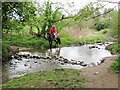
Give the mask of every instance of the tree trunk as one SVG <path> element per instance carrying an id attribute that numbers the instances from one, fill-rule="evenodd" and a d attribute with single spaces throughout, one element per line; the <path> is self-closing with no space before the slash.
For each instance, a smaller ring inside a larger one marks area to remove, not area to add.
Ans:
<path id="1" fill-rule="evenodd" d="M 32 26 L 30 26 L 29 31 L 30 34 L 34 36 L 40 37 L 41 35 L 39 31 L 38 32 L 38 33 L 32 31 Z"/>

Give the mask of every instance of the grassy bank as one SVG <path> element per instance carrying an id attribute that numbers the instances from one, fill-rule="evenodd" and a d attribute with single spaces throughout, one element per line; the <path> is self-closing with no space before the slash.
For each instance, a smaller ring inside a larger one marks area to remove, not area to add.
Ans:
<path id="1" fill-rule="evenodd" d="M 107 47 L 106 48 L 106 49 L 111 51 L 112 54 L 119 54 L 120 52 L 120 44 L 115 43 L 115 44 L 110 45 Z"/>
<path id="2" fill-rule="evenodd" d="M 38 48 L 39 49 L 45 47 L 43 48 L 48 48 L 49 46 L 49 45 L 48 41 L 45 40 L 40 38 L 34 37 L 30 35 L 14 35 L 12 36 L 8 35 L 4 37 L 3 35 L 2 49 L 2 56 L 4 57 L 8 57 L 10 53 L 10 48 L 8 47 L 12 45 L 21 47 L 34 48 Z"/>
<path id="3" fill-rule="evenodd" d="M 105 39 L 101 37 L 93 37 L 89 38 L 80 39 L 74 38 L 61 38 L 61 43 L 62 41 L 61 45 L 63 46 L 72 45 L 76 45 L 87 44 L 91 44 L 99 42 L 105 42 Z"/>
<path id="4" fill-rule="evenodd" d="M 61 43 L 62 41 L 61 45 L 63 46 L 70 45 L 76 45 L 87 44 L 99 42 L 105 42 L 106 41 L 105 36 L 106 35 L 99 32 L 94 31 L 96 30 L 88 30 L 84 29 L 80 31 L 79 29 L 73 29 L 69 30 L 65 29 L 67 30 L 61 32 L 60 34 L 61 38 Z"/>
<path id="5" fill-rule="evenodd" d="M 49 48 L 49 44 L 48 41 L 42 38 L 35 37 L 29 34 L 23 35 L 8 35 L 10 34 L 3 36 L 2 53 L 4 57 L 10 56 L 9 55 L 9 51 L 10 53 L 9 46 L 11 45 L 23 47 L 34 48 L 40 49 L 43 48 L 41 49 L 45 48 Z M 64 33 L 60 33 L 61 41 L 61 45 L 59 46 L 63 47 L 63 46 L 78 45 L 91 43 L 100 42 L 105 42 L 105 37 L 100 35 L 98 35 L 94 37 L 85 37 L 81 39 L 81 38 L 72 37 L 72 35 L 70 35 L 66 32 L 67 33 L 62 32 Z M 53 47 L 55 44 L 55 42 L 53 42 Z"/>
<path id="6" fill-rule="evenodd" d="M 111 66 L 112 70 L 116 72 L 120 72 L 120 57 L 118 57 L 114 59 L 115 61 Z"/>
<path id="7" fill-rule="evenodd" d="M 49 48 L 49 44 L 48 41 L 42 38 L 34 37 L 30 35 L 14 35 L 12 36 L 8 35 L 4 37 L 3 38 L 3 46 L 6 45 L 13 45 L 23 47 L 28 47 L 37 48 L 41 48 L 42 46 L 46 48 Z M 66 34 L 62 35 L 61 36 L 61 46 L 64 46 L 78 44 L 85 44 L 99 42 L 105 42 L 105 38 L 103 35 L 102 37 L 100 36 L 91 37 L 85 38 L 79 39 L 81 38 L 75 38 L 70 36 Z M 53 42 L 53 46 L 55 43 L 56 42 Z"/>
<path id="8" fill-rule="evenodd" d="M 106 49 L 110 50 L 112 54 L 119 54 L 120 52 L 120 44 L 116 44 L 118 43 L 110 45 L 106 48 Z M 111 66 L 112 70 L 116 72 L 120 72 L 120 57 L 118 57 L 114 59 L 115 61 Z"/>
<path id="9" fill-rule="evenodd" d="M 34 73 L 28 74 L 19 78 L 15 79 L 12 80 L 7 82 L 8 83 L 3 84 L 3 90 L 6 88 L 77 88 L 75 87 L 79 88 L 83 88 L 84 86 L 85 79 L 81 77 L 80 71 L 79 70 L 65 69 L 55 69 L 51 71 L 42 71 Z"/>
<path id="10" fill-rule="evenodd" d="M 3 44 L 13 45 L 23 47 L 27 47 L 40 48 L 42 46 L 47 47 L 45 48 L 49 47 L 49 45 L 47 41 L 41 38 L 30 36 L 32 35 L 16 35 L 10 36 L 8 35 L 7 37 L 3 37 Z"/>

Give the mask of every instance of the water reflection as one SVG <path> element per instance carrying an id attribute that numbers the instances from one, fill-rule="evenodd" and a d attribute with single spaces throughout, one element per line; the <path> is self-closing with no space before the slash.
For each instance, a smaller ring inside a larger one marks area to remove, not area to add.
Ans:
<path id="1" fill-rule="evenodd" d="M 46 53 L 46 55 L 51 57 L 54 58 L 54 56 L 60 57 L 58 56 L 60 56 L 60 52 L 61 48 L 58 48 L 54 49 L 49 49 Z"/>
<path id="2" fill-rule="evenodd" d="M 103 59 L 101 58 L 109 56 L 112 54 L 110 52 L 102 48 L 105 47 L 104 45 L 101 49 L 98 45 L 98 48 L 88 49 L 90 48 L 88 47 L 92 45 L 87 45 L 88 46 L 84 45 L 80 47 L 79 46 L 73 47 L 65 47 L 61 49 L 60 54 L 62 56 L 70 60 L 73 59 L 77 61 L 83 61 L 88 64 L 92 62 L 96 63 L 100 61 L 100 59 Z"/>

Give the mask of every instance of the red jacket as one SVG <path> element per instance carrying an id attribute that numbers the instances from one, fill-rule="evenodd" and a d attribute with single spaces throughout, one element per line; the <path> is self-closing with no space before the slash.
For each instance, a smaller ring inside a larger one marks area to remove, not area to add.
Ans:
<path id="1" fill-rule="evenodd" d="M 52 34 L 56 33 L 56 28 L 50 28 L 50 33 Z"/>

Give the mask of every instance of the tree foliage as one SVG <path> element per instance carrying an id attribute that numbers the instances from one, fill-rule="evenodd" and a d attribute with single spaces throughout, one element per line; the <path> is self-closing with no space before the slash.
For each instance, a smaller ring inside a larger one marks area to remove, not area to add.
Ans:
<path id="1" fill-rule="evenodd" d="M 51 26 L 54 25 L 57 27 L 58 32 L 63 28 L 68 25 L 75 25 L 76 23 L 81 26 L 81 25 L 85 25 L 80 23 L 84 22 L 82 23 L 87 22 L 88 24 L 90 19 L 93 22 L 92 28 L 94 28 L 98 30 L 98 31 L 102 29 L 108 28 L 109 24 L 117 21 L 112 20 L 114 19 L 109 20 L 110 18 L 109 17 L 105 17 L 107 13 L 114 9 L 106 10 L 104 12 L 105 14 L 101 14 L 100 9 L 101 9 L 105 6 L 104 5 L 97 3 L 91 3 L 85 6 L 81 9 L 79 9 L 79 11 L 77 14 L 73 15 L 69 15 L 67 16 L 63 14 L 64 13 L 60 11 L 65 9 L 63 7 L 59 7 L 56 2 L 56 7 L 54 7 L 55 3 L 54 3 L 49 0 L 45 1 L 43 6 L 39 5 L 41 3 L 29 2 L 3 2 L 2 5 L 2 14 L 3 18 L 2 21 L 3 25 L 2 26 L 4 31 L 7 32 L 14 31 L 14 30 L 19 32 L 21 30 L 25 27 L 28 26 L 30 27 L 30 34 L 35 35 L 39 37 L 41 36 L 45 37 L 46 32 L 48 32 Z M 32 27 L 33 28 L 37 30 L 37 32 L 33 31 Z M 113 18 L 114 15 L 110 17 Z M 93 25 L 94 25 L 96 26 L 93 27 Z"/>
<path id="2" fill-rule="evenodd" d="M 10 29 L 15 29 L 21 25 L 21 26 L 25 25 L 25 21 L 26 23 L 30 18 L 30 17 L 35 15 L 35 10 L 36 10 L 32 2 L 2 2 L 2 18 L 3 16 L 2 23 L 2 27 L 3 29 L 7 29 L 8 32 Z"/>
<path id="3" fill-rule="evenodd" d="M 109 27 L 111 31 L 111 35 L 114 36 L 118 36 L 118 23 L 119 25 L 118 20 L 118 12 L 119 11 L 115 10 L 111 12 L 110 15 L 110 23 L 111 23 Z"/>
<path id="4" fill-rule="evenodd" d="M 99 31 L 103 29 L 105 29 L 109 27 L 110 23 L 110 21 L 108 20 L 102 20 L 102 21 L 95 23 L 95 29 Z"/>

